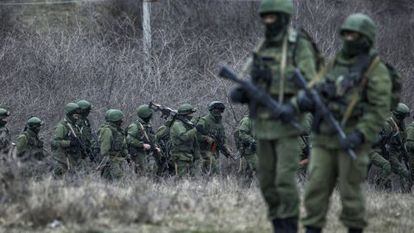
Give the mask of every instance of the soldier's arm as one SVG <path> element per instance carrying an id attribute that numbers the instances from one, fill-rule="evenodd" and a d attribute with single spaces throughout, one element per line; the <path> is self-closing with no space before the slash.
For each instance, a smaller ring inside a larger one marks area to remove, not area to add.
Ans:
<path id="1" fill-rule="evenodd" d="M 16 144 L 16 148 L 17 156 L 20 157 L 26 152 L 28 143 L 28 139 L 27 139 L 26 135 L 22 134 L 17 139 Z"/>
<path id="2" fill-rule="evenodd" d="M 194 128 L 190 130 L 187 130 L 184 126 L 183 124 L 179 123 L 176 124 L 175 123 L 171 129 L 172 133 L 173 136 L 174 134 L 175 139 L 177 139 L 184 142 L 187 141 L 192 140 L 196 133 L 196 129 Z"/>
<path id="3" fill-rule="evenodd" d="M 8 146 L 9 144 L 10 143 L 8 138 L 10 137 L 7 134 L 9 133 L 5 130 L 0 130 L 0 148 L 4 148 Z"/>
<path id="4" fill-rule="evenodd" d="M 134 147 L 139 148 L 143 148 L 143 141 L 140 140 L 141 136 L 141 132 L 137 125 L 136 124 L 132 124 L 128 127 L 126 140 L 128 144 L 128 145 L 132 145 Z"/>
<path id="5" fill-rule="evenodd" d="M 298 44 L 296 59 L 295 58 L 298 67 L 302 72 L 304 76 L 307 80 L 308 81 L 315 79 L 317 74 L 316 69 L 316 63 L 314 54 L 312 46 L 310 42 L 303 38 L 297 38 L 299 39 Z"/>
<path id="6" fill-rule="evenodd" d="M 407 151 L 412 152 L 414 152 L 414 125 L 412 122 L 407 128 L 407 136 L 406 145 Z"/>
<path id="7" fill-rule="evenodd" d="M 248 119 L 247 118 L 243 118 L 238 128 L 239 134 L 239 136 L 243 143 L 248 144 L 253 144 L 255 141 L 254 137 L 252 135 L 251 129 L 252 131 L 251 125 Z"/>
<path id="8" fill-rule="evenodd" d="M 390 110 L 391 90 L 391 81 L 386 68 L 383 64 L 380 64 L 372 73 L 370 76 L 366 87 L 367 104 L 364 109 L 364 113 L 357 125 L 357 129 L 362 133 L 367 141 L 371 142 L 375 141 L 376 136 L 380 130 L 383 125 L 385 120 L 388 115 Z"/>
<path id="9" fill-rule="evenodd" d="M 60 124 L 56 127 L 54 136 L 52 142 L 55 146 L 59 147 L 66 148 L 70 146 L 70 140 L 67 140 L 66 137 L 68 133 L 67 129 L 62 125 Z"/>
<path id="10" fill-rule="evenodd" d="M 112 131 L 108 128 L 104 128 L 102 129 L 101 129 L 99 137 L 100 147 L 100 151 L 102 156 L 106 156 L 110 150 L 111 149 L 113 134 L 112 136 Z"/>

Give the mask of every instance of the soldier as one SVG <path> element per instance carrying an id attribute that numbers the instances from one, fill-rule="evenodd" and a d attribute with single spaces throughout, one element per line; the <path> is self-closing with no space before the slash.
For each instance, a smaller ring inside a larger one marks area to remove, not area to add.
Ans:
<path id="1" fill-rule="evenodd" d="M 85 153 L 83 156 L 84 158 L 89 157 L 89 159 L 93 162 L 99 158 L 97 158 L 98 154 L 99 148 L 95 139 L 93 135 L 92 128 L 89 120 L 88 117 L 92 108 L 92 107 L 91 103 L 85 100 L 81 100 L 77 102 L 77 103 L 80 108 L 80 118 L 77 122 L 81 135 L 81 140 L 84 146 L 86 155 Z"/>
<path id="2" fill-rule="evenodd" d="M 339 119 L 347 135 L 346 140 L 339 141 L 330 126 L 324 121 L 320 121 L 316 118 L 318 109 L 314 108 L 312 100 L 306 94 L 298 96 L 299 109 L 307 109 L 315 112 L 314 128 L 315 132 L 312 136 L 312 155 L 309 166 L 309 181 L 306 187 L 304 197 L 306 216 L 302 219 L 308 233 L 320 232 L 325 225 L 330 197 L 338 184 L 342 205 L 340 219 L 348 229 L 350 233 L 361 233 L 367 224 L 364 197 L 362 185 L 366 176 L 369 159 L 368 154 L 373 143 L 384 122 L 390 108 L 392 83 L 386 66 L 379 58 L 374 47 L 376 27 L 372 19 L 363 14 L 353 14 L 346 19 L 340 30 L 343 46 L 341 50 L 335 57 L 334 61 L 328 64 L 323 80 L 316 86 L 334 116 Z M 353 149 L 357 155 L 354 161 L 344 150 Z"/>
<path id="3" fill-rule="evenodd" d="M 8 155 L 11 148 L 11 138 L 10 133 L 7 127 L 6 128 L 7 120 L 8 116 L 10 116 L 10 112 L 7 110 L 3 108 L 0 108 L 0 157 L 6 158 L 4 157 L 8 156 Z"/>
<path id="4" fill-rule="evenodd" d="M 101 170 L 101 176 L 108 180 L 113 180 L 120 179 L 123 175 L 123 171 L 122 164 L 126 161 L 128 154 L 126 140 L 123 129 L 121 128 L 123 121 L 124 115 L 122 111 L 115 109 L 111 109 L 106 112 L 105 118 L 106 122 L 102 125 L 98 131 L 101 157 L 103 158 L 99 167 L 97 168 Z"/>
<path id="5" fill-rule="evenodd" d="M 197 140 L 197 130 L 191 122 L 192 114 L 197 111 L 189 104 L 182 104 L 178 109 L 178 115 L 174 121 L 172 125 L 170 130 L 171 150 L 172 160 L 174 163 L 175 171 L 176 175 L 181 177 L 185 175 L 197 173 L 199 169 L 198 167 L 199 165 L 200 155 L 199 146 Z"/>
<path id="6" fill-rule="evenodd" d="M 408 165 L 406 168 L 405 165 L 409 163 L 408 156 L 405 146 L 406 133 L 404 119 L 409 116 L 410 111 L 407 105 L 400 103 L 392 113 L 392 117 L 388 118 L 384 126 L 379 135 L 374 147 L 374 151 L 370 155 L 372 164 L 379 166 L 382 170 L 382 176 L 378 182 L 381 186 L 385 185 L 390 189 L 390 183 L 389 176 L 392 172 L 398 175 L 400 179 L 403 191 L 408 192 L 411 187 L 411 176 Z"/>
<path id="7" fill-rule="evenodd" d="M 198 134 L 198 139 L 200 147 L 202 172 L 209 175 L 215 174 L 219 174 L 219 153 L 221 153 L 228 158 L 232 157 L 225 144 L 226 138 L 224 127 L 222 121 L 222 114 L 225 110 L 225 106 L 222 102 L 218 101 L 213 101 L 208 105 L 209 114 L 200 118 L 197 123 L 197 130 L 203 133 Z"/>
<path id="8" fill-rule="evenodd" d="M 409 163 L 411 175 L 411 180 L 414 180 L 414 121 L 407 126 L 406 133 L 407 136 L 406 141 L 406 148 L 408 153 L 409 159 Z"/>
<path id="9" fill-rule="evenodd" d="M 162 156 L 160 163 L 159 170 L 158 174 L 162 174 L 166 173 L 171 175 L 175 173 L 174 168 L 173 162 L 171 160 L 171 148 L 170 133 L 170 129 L 173 123 L 173 119 L 168 119 L 163 125 L 158 128 L 155 134 L 155 140 L 157 144 L 160 148 Z"/>
<path id="10" fill-rule="evenodd" d="M 37 117 L 32 117 L 27 120 L 26 126 L 23 133 L 18 136 L 16 144 L 17 157 L 22 161 L 40 161 L 46 157 L 43 145 L 44 145 L 43 141 L 39 137 L 39 133 L 43 125 L 43 121 Z"/>
<path id="11" fill-rule="evenodd" d="M 299 156 L 301 152 L 299 146 L 301 131 L 285 123 L 291 119 L 294 112 L 293 108 L 286 110 L 280 120 L 276 120 L 267 109 L 261 106 L 255 106 L 251 101 L 250 105 L 255 114 L 251 116 L 254 120 L 254 128 L 257 140 L 259 161 L 257 170 L 261 189 L 264 198 L 268 205 L 268 215 L 272 223 L 275 232 L 297 232 L 297 226 L 299 214 L 299 205 L 300 201 L 297 187 L 296 174 L 299 162 Z M 315 60 L 313 47 L 306 37 L 289 26 L 293 9 L 293 0 L 263 0 L 260 5 L 259 10 L 262 22 L 265 27 L 265 39 L 256 48 L 251 59 L 247 63 L 242 73 L 249 72 L 253 83 L 265 90 L 278 101 L 282 103 L 288 102 L 299 90 L 290 78 L 296 67 L 303 71 L 307 79 L 313 79 L 316 75 Z M 249 102 L 249 97 L 242 88 L 235 88 L 231 94 L 232 101 L 243 103 Z"/>
<path id="12" fill-rule="evenodd" d="M 239 151 L 241 159 L 241 164 L 246 164 L 239 167 L 245 175 L 249 180 L 253 179 L 256 173 L 257 162 L 258 160 L 256 152 L 256 140 L 254 135 L 252 119 L 246 116 L 240 121 L 239 125 L 234 134 L 235 138 L 236 145 Z"/>
<path id="13" fill-rule="evenodd" d="M 127 141 L 129 154 L 131 155 L 131 159 L 135 162 L 137 172 L 139 171 L 142 173 L 148 172 L 152 173 L 156 172 L 156 168 L 157 166 L 156 162 L 155 157 L 160 154 L 160 149 L 155 146 L 155 137 L 153 129 L 151 125 L 150 121 L 153 115 L 153 110 L 147 105 L 145 104 L 138 107 L 137 112 L 138 119 L 133 123 L 128 126 L 127 131 Z M 154 148 L 150 145 L 153 144 Z"/>
<path id="14" fill-rule="evenodd" d="M 55 176 L 60 176 L 64 175 L 68 171 L 74 171 L 78 169 L 82 164 L 82 159 L 81 146 L 79 141 L 81 136 L 80 130 L 76 123 L 80 117 L 80 110 L 79 106 L 75 103 L 69 103 L 64 107 L 65 117 L 63 120 L 59 122 L 55 129 L 55 132 L 51 143 L 52 155 L 55 162 L 53 171 Z"/>

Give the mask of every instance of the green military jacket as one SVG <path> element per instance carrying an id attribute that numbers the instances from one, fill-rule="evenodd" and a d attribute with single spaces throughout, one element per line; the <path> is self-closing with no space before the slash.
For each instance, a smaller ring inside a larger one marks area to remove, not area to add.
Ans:
<path id="1" fill-rule="evenodd" d="M 197 125 L 202 127 L 207 134 L 205 135 L 198 134 L 198 140 L 200 147 L 200 151 L 203 152 L 211 151 L 211 147 L 212 145 L 208 143 L 207 138 L 207 137 L 211 137 L 216 140 L 223 145 L 225 145 L 226 139 L 226 137 L 224 127 L 221 120 L 217 122 L 211 114 L 210 113 L 203 117 L 202 117 L 198 120 Z M 218 154 L 219 150 L 215 152 Z"/>
<path id="2" fill-rule="evenodd" d="M 81 138 L 86 148 L 90 148 L 95 147 L 97 143 L 94 138 L 93 136 L 92 129 L 90 122 L 88 118 L 80 118 L 80 119 L 77 123 L 81 134 Z"/>
<path id="3" fill-rule="evenodd" d="M 386 121 L 382 129 L 379 134 L 379 141 L 377 141 L 375 147 L 378 147 L 382 149 L 383 155 L 390 156 L 396 155 L 397 157 L 401 153 L 404 148 L 407 135 L 406 134 L 406 129 L 404 121 L 400 121 L 396 120 L 392 115 Z"/>
<path id="4" fill-rule="evenodd" d="M 0 127 L 0 154 L 6 154 L 9 152 L 11 145 L 11 138 L 10 133 L 7 127 L 3 126 L 4 127 Z"/>
<path id="5" fill-rule="evenodd" d="M 409 153 L 414 153 L 414 121 L 407 126 L 406 131 L 406 145 L 407 151 L 411 152 Z"/>
<path id="6" fill-rule="evenodd" d="M 200 159 L 200 152 L 199 145 L 197 139 L 197 133 L 196 129 L 192 127 L 177 119 L 175 120 L 170 129 L 171 152 L 172 156 L 178 157 L 181 160 L 192 161 Z"/>
<path id="7" fill-rule="evenodd" d="M 25 161 L 28 160 L 39 160 L 43 159 L 45 155 L 44 152 L 43 145 L 43 141 L 39 138 L 37 133 L 30 129 L 28 129 L 18 136 L 16 144 L 17 157 Z"/>
<path id="8" fill-rule="evenodd" d="M 300 90 L 289 78 L 294 74 L 294 70 L 297 66 L 302 72 L 306 79 L 310 80 L 316 78 L 316 69 L 314 53 L 311 43 L 303 37 L 298 34 L 294 29 L 290 28 L 287 32 L 283 34 L 271 41 L 265 41 L 260 43 L 254 52 L 260 60 L 264 60 L 262 63 L 269 67 L 273 75 L 270 85 L 262 81 L 257 84 L 263 88 L 278 101 L 287 102 Z M 269 111 L 262 107 L 258 107 L 257 112 L 257 118 L 255 121 L 256 135 L 258 139 L 265 139 L 269 140 L 276 139 L 281 137 L 298 136 L 300 131 L 287 124 L 285 124 L 280 121 L 272 119 Z M 255 62 L 253 57 L 248 60 L 242 73 L 250 73 Z"/>
<path id="9" fill-rule="evenodd" d="M 146 138 L 147 136 L 149 140 L 153 143 L 155 142 L 155 134 L 152 127 L 150 123 L 146 123 L 146 122 L 139 118 L 135 121 L 135 122 L 129 125 L 127 129 L 127 138 L 126 138 L 128 146 L 130 153 L 144 153 L 144 151 L 143 144 L 148 143 Z M 146 136 L 144 134 L 145 131 Z"/>
<path id="10" fill-rule="evenodd" d="M 367 80 L 366 85 L 358 84 L 345 93 L 340 93 L 339 83 L 356 63 L 356 58 L 350 59 L 346 59 L 341 52 L 336 57 L 332 66 L 327 68 L 327 74 L 324 81 L 329 81 L 335 83 L 337 87 L 335 99 L 327 101 L 329 108 L 339 122 L 343 122 L 344 116 L 354 96 L 357 96 L 357 102 L 350 116 L 343 126 L 345 132 L 349 133 L 355 130 L 359 130 L 364 135 L 365 141 L 372 144 L 377 139 L 377 135 L 381 129 L 389 113 L 390 107 L 392 83 L 386 66 L 381 62 L 377 63 L 369 72 L 365 74 Z M 314 145 L 321 145 L 336 149 L 340 148 L 339 141 L 330 126 L 323 120 L 320 129 L 320 133 L 315 134 Z M 369 53 L 373 56 L 377 53 L 373 50 Z"/>
<path id="11" fill-rule="evenodd" d="M 237 147 L 242 154 L 243 155 L 249 155 L 255 153 L 254 146 L 256 144 L 255 139 L 255 135 L 253 129 L 253 123 L 251 119 L 247 116 L 245 116 L 240 122 L 238 127 L 236 130 L 235 138 Z"/>
<path id="12" fill-rule="evenodd" d="M 70 146 L 70 138 L 75 136 L 73 134 L 80 138 L 81 134 L 79 128 L 76 123 L 72 122 L 67 118 L 66 118 L 59 122 L 55 129 L 51 144 L 52 156 L 58 161 L 66 164 L 69 158 L 69 162 L 76 161 L 82 158 L 81 148 L 75 147 Z"/>
<path id="13" fill-rule="evenodd" d="M 100 147 L 100 152 L 103 157 L 108 156 L 112 159 L 122 159 L 127 157 L 128 155 L 126 139 L 123 129 L 119 127 L 112 123 L 107 122 L 100 127 L 98 131 Z"/>

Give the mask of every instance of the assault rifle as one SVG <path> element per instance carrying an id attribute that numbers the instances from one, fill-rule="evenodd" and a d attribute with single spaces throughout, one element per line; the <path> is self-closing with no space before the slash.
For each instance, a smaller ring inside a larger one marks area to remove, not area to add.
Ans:
<path id="1" fill-rule="evenodd" d="M 178 111 L 168 107 L 162 106 L 162 105 L 151 102 L 149 104 L 149 108 L 153 109 L 155 111 L 161 112 L 161 117 L 165 119 L 166 119 L 170 116 L 173 120 L 178 119 L 187 125 L 191 127 L 195 127 L 195 125 L 187 119 L 182 116 L 178 114 Z"/>
<path id="2" fill-rule="evenodd" d="M 68 124 L 70 131 L 70 136 L 69 136 L 71 141 L 76 141 L 76 142 L 79 147 L 82 154 L 87 155 L 89 159 L 93 162 L 97 162 L 95 156 L 92 152 L 93 151 L 88 150 L 85 145 L 83 141 L 75 132 L 73 128 L 70 124 Z"/>
<path id="3" fill-rule="evenodd" d="M 323 119 L 333 128 L 337 135 L 340 142 L 346 141 L 347 137 L 340 124 L 339 123 L 322 100 L 318 92 L 314 89 L 308 88 L 307 83 L 305 79 L 299 69 L 295 69 L 293 79 L 292 81 L 301 89 L 305 91 L 307 95 L 311 98 L 315 105 L 315 108 L 321 119 Z M 348 148 L 344 148 L 347 154 L 354 160 L 356 159 L 356 155 L 353 149 Z"/>

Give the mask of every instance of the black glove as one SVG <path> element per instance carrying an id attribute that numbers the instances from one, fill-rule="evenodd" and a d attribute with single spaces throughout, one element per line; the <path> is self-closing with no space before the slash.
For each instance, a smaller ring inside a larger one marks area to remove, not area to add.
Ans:
<path id="1" fill-rule="evenodd" d="M 307 112 L 314 112 L 315 108 L 315 104 L 313 100 L 310 95 L 309 95 L 304 91 L 299 91 L 297 98 L 297 103 L 300 110 L 300 111 Z"/>
<path id="2" fill-rule="evenodd" d="M 316 90 L 320 93 L 321 96 L 327 99 L 334 99 L 336 96 L 336 92 L 337 92 L 335 83 L 331 81 L 326 81 L 321 83 L 316 86 Z"/>
<path id="3" fill-rule="evenodd" d="M 81 147 L 80 146 L 80 145 L 77 139 L 73 137 L 74 138 L 70 138 L 70 147 L 75 148 Z"/>
<path id="4" fill-rule="evenodd" d="M 282 104 L 281 112 L 278 118 L 280 120 L 285 123 L 289 123 L 295 116 L 296 112 L 294 107 L 290 104 L 284 104 L 283 106 Z"/>
<path id="5" fill-rule="evenodd" d="M 244 104 L 249 102 L 250 100 L 249 101 L 248 93 L 241 87 L 234 87 L 230 92 L 230 97 L 231 101 L 235 103 L 239 103 Z"/>
<path id="6" fill-rule="evenodd" d="M 354 149 L 360 146 L 364 141 L 364 135 L 358 130 L 356 130 L 351 133 L 347 135 L 346 139 L 340 141 L 342 148 L 347 149 Z"/>

